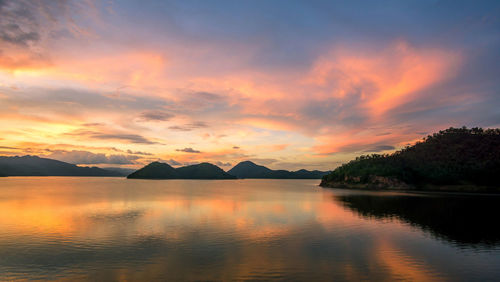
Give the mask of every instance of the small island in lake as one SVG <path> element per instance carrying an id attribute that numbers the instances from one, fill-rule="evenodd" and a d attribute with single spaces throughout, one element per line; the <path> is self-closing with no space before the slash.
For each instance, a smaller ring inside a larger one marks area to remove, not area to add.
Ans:
<path id="1" fill-rule="evenodd" d="M 178 168 L 174 168 L 166 163 L 157 162 L 153 162 L 127 176 L 130 179 L 236 179 L 236 177 L 229 174 L 217 166 L 209 163 L 202 163 Z"/>
<path id="2" fill-rule="evenodd" d="M 320 186 L 327 187 L 373 189 L 386 189 L 409 190 L 482 192 L 500 192 L 500 185 L 498 179 L 500 172 L 500 129 L 464 128 L 450 128 L 426 137 L 420 142 L 389 155 L 375 155 L 362 156 L 337 168 L 329 174 L 323 177 Z"/>
<path id="3" fill-rule="evenodd" d="M 203 163 L 183 167 L 175 168 L 165 163 L 159 162 L 153 162 L 129 175 L 127 178 L 136 179 L 222 179 L 251 178 L 274 179 L 319 179 L 330 172 L 316 171 L 310 171 L 303 169 L 297 171 L 277 170 L 272 170 L 264 166 L 258 165 L 250 161 L 244 161 L 239 163 L 227 172 L 215 165 L 208 163 Z"/>
<path id="4" fill-rule="evenodd" d="M 318 171 L 319 170 L 310 171 L 303 169 L 295 171 L 281 170 L 272 170 L 264 166 L 258 165 L 250 161 L 243 161 L 238 164 L 228 171 L 228 173 L 235 176 L 239 178 L 251 178 L 274 179 L 320 179 L 330 172 Z"/>

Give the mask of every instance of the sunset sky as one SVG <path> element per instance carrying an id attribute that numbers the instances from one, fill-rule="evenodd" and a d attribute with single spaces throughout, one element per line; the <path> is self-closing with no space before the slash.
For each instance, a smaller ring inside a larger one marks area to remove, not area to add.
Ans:
<path id="1" fill-rule="evenodd" d="M 360 154 L 389 153 L 436 131 L 453 126 L 500 127 L 500 1 L 140 1 L 0 1 L 0 156 L 37 155 L 83 165 L 137 168 L 157 159 L 176 166 L 209 161 L 226 170 L 242 160 L 251 160 L 271 168 L 330 170 Z"/>

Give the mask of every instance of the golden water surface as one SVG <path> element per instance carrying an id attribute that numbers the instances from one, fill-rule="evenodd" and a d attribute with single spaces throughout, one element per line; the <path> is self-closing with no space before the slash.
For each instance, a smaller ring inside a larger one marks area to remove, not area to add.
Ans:
<path id="1" fill-rule="evenodd" d="M 260 280 L 282 279 L 287 280 L 388 280 L 399 279 L 425 281 L 432 280 L 494 280 L 500 277 L 500 236 L 495 229 L 496 220 L 498 209 L 499 197 L 478 198 L 470 199 L 466 197 L 367 192 L 318 188 L 318 180 L 130 180 L 122 178 L 59 177 L 9 177 L 0 179 L 0 280 L 34 279 L 83 280 Z M 475 212 L 463 213 L 464 206 L 474 207 Z M 491 217 L 484 222 L 473 219 L 482 215 Z"/>

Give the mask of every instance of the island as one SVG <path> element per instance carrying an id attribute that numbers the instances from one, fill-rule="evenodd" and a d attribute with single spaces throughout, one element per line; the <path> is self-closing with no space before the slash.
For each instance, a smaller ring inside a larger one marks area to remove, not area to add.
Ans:
<path id="1" fill-rule="evenodd" d="M 342 165 L 323 177 L 320 186 L 342 188 L 407 190 L 439 191 L 478 192 L 500 192 L 500 183 L 498 179 L 500 172 L 500 129 L 494 129 L 470 128 L 464 127 L 460 128 L 450 128 L 428 136 L 421 141 L 412 146 L 408 146 L 403 149 L 392 154 L 381 155 L 377 154 L 358 157 L 354 160 Z"/>
<path id="2" fill-rule="evenodd" d="M 239 178 L 251 178 L 274 179 L 321 179 L 323 176 L 328 174 L 329 172 L 314 170 L 315 171 L 310 171 L 303 169 L 297 171 L 277 170 L 272 170 L 264 166 L 258 165 L 250 161 L 243 161 L 238 164 L 228 171 L 228 173 L 235 176 Z"/>
<path id="3" fill-rule="evenodd" d="M 52 159 L 35 156 L 25 155 L 27 156 L 14 156 L 12 157 L 0 156 L 0 176 L 126 176 L 119 171 L 104 169 L 96 167 L 84 167 Z"/>
<path id="4" fill-rule="evenodd" d="M 158 162 L 153 162 L 127 176 L 130 179 L 236 179 L 237 177 L 229 174 L 217 166 L 209 163 L 203 163 L 176 168 L 174 168 L 166 163 Z"/>

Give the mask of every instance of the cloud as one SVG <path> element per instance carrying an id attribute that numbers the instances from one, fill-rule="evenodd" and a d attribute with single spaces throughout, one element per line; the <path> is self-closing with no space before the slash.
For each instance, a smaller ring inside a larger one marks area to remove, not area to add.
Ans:
<path id="1" fill-rule="evenodd" d="M 192 129 L 191 127 L 181 126 L 171 126 L 167 128 L 175 131 L 191 131 Z"/>
<path id="2" fill-rule="evenodd" d="M 87 151 L 72 150 L 72 151 L 59 150 L 55 150 L 48 155 L 46 157 L 74 164 L 131 164 L 135 164 L 135 160 L 139 159 L 139 157 L 130 155 L 126 155 L 116 154 L 107 155 L 102 153 L 94 153 Z"/>
<path id="3" fill-rule="evenodd" d="M 320 158 L 326 167 L 341 158 L 347 160 L 360 153 L 399 147 L 416 139 L 419 132 L 431 132 L 454 125 L 500 126 L 498 65 L 500 41 L 496 12 L 500 5 L 493 1 L 480 5 L 464 2 L 435 5 L 428 14 L 425 3 L 411 4 L 413 13 L 406 13 L 409 4 L 403 2 L 393 3 L 383 10 L 378 9 L 379 4 L 365 4 L 369 13 L 359 14 L 356 4 L 322 3 L 322 12 L 318 13 L 316 5 L 300 4 L 301 13 L 297 18 L 296 5 L 283 6 L 278 3 L 262 5 L 247 4 L 223 8 L 217 5 L 184 3 L 181 9 L 169 9 L 162 5 L 115 3 L 120 12 L 110 17 L 91 17 L 93 12 L 106 13 L 106 2 L 78 1 L 58 1 L 0 0 L 0 117 L 2 145 L 25 148 L 16 141 L 36 140 L 43 144 L 70 143 L 74 146 L 63 149 L 147 156 L 139 151 L 152 152 L 151 160 L 176 158 L 179 162 L 196 160 L 234 162 L 251 157 L 263 159 L 274 158 L 283 162 L 315 162 Z M 169 140 L 170 150 L 199 145 L 200 154 L 166 155 L 154 145 L 161 140 Z M 101 145 L 106 140 L 121 151 L 92 149 Z M 240 146 L 253 155 L 234 154 Z M 269 18 L 263 10 L 276 12 L 277 17 Z M 286 25 L 273 24 L 276 19 Z M 30 145 L 32 150 L 39 150 L 36 145 Z M 466 21 L 467 29 L 459 26 Z M 145 13 L 134 13 L 139 8 Z M 131 31 L 124 35 L 120 30 Z"/>
<path id="4" fill-rule="evenodd" d="M 216 161 L 215 164 L 218 166 L 232 166 L 232 164 L 228 162 L 224 162 L 226 163 L 220 161 Z"/>
<path id="5" fill-rule="evenodd" d="M 5 149 L 14 150 L 18 150 L 18 148 L 6 146 L 0 146 L 0 149 Z"/>
<path id="6" fill-rule="evenodd" d="M 203 128 L 208 127 L 208 125 L 204 122 L 199 121 L 191 123 L 190 123 L 183 125 L 170 126 L 169 129 L 177 131 L 190 131 L 194 129 Z"/>
<path id="7" fill-rule="evenodd" d="M 183 164 L 179 162 L 172 159 L 165 161 L 166 163 L 172 166 L 179 166 Z"/>
<path id="8" fill-rule="evenodd" d="M 0 69 L 10 70 L 27 69 L 36 69 L 46 67 L 50 64 L 51 50 L 50 46 L 54 39 L 82 37 L 88 35 L 89 32 L 82 23 L 85 19 L 89 19 L 90 14 L 96 15 L 92 4 L 78 1 L 54 1 L 2 0 L 0 4 L 0 51 Z"/>
<path id="9" fill-rule="evenodd" d="M 190 126 L 194 128 L 201 128 L 208 127 L 208 126 L 205 122 L 198 121 L 188 124 Z"/>
<path id="10" fill-rule="evenodd" d="M 103 126 L 106 124 L 100 123 L 83 123 L 82 126 L 89 127 L 96 127 Z"/>
<path id="11" fill-rule="evenodd" d="M 157 111 L 159 110 L 155 111 L 149 111 L 141 113 L 140 118 L 143 121 L 166 121 L 175 116 L 171 114 L 163 111 Z"/>
<path id="12" fill-rule="evenodd" d="M 37 42 L 40 38 L 39 34 L 37 32 L 33 31 L 24 32 L 20 27 L 20 26 L 14 23 L 9 23 L 11 24 L 2 25 L 2 29 L 0 31 L 0 41 L 11 43 L 16 45 L 27 46 L 32 42 Z"/>
<path id="13" fill-rule="evenodd" d="M 310 75 L 305 81 L 325 90 L 325 95 L 332 96 L 342 101 L 354 94 L 359 97 L 358 102 L 371 115 L 377 117 L 398 106 L 417 98 L 416 93 L 435 84 L 446 80 L 454 76 L 462 59 L 458 52 L 433 48 L 416 48 L 404 41 L 397 41 L 384 49 L 373 51 L 360 49 L 337 47 L 329 54 L 321 57 L 317 60 Z"/>
<path id="14" fill-rule="evenodd" d="M 184 161 L 183 166 L 187 166 L 200 164 L 200 162 L 198 161 L 194 161 L 190 162 L 185 162 Z"/>
<path id="15" fill-rule="evenodd" d="M 270 146 L 272 147 L 272 151 L 279 151 L 284 150 L 291 144 L 278 144 Z"/>
<path id="16" fill-rule="evenodd" d="M 39 43 L 43 26 L 41 26 L 41 19 L 37 9 L 36 4 L 20 0 L 22 1 L 1 1 L 0 4 L 0 35 L 0 68 L 15 69 L 19 67 L 30 66 L 36 65 L 35 61 L 37 57 L 44 57 L 34 47 Z"/>
<path id="17" fill-rule="evenodd" d="M 278 160 L 277 159 L 267 158 L 250 158 L 252 159 L 248 159 L 248 160 L 253 162 L 259 165 L 264 165 L 264 166 L 272 164 L 278 162 Z"/>
<path id="18" fill-rule="evenodd" d="M 217 94 L 206 92 L 196 92 L 192 94 L 192 96 L 193 98 L 206 100 L 211 101 L 218 101 L 226 99 L 222 96 Z"/>
<path id="19" fill-rule="evenodd" d="M 129 113 L 133 112 L 154 113 L 161 112 L 163 107 L 169 106 L 172 102 L 166 99 L 155 97 L 137 97 L 131 94 L 124 93 L 120 95 L 126 99 L 118 99 L 110 97 L 92 89 L 71 88 L 29 87 L 25 87 L 15 90 L 3 86 L 0 80 L 0 91 L 7 96 L 5 100 L 2 100 L 2 105 L 8 106 L 12 108 L 17 108 L 22 113 L 36 113 L 46 116 L 59 116 L 64 115 L 71 118 L 78 117 L 82 118 L 81 125 L 89 127 L 96 127 L 106 125 L 108 120 L 106 118 L 112 116 L 117 116 L 124 120 L 129 121 L 129 125 L 133 125 L 134 116 Z M 100 120 L 93 120 L 91 116 L 99 116 Z"/>
<path id="20" fill-rule="evenodd" d="M 327 171 L 327 170 L 331 170 L 336 167 L 342 164 L 344 162 L 340 161 L 329 161 L 325 162 L 316 163 L 306 162 L 277 162 L 272 164 L 269 168 L 274 169 L 281 169 L 293 171 L 296 171 L 301 169 Z"/>
<path id="21" fill-rule="evenodd" d="M 392 133 L 390 132 L 381 132 L 383 133 L 374 134 L 377 136 L 382 136 L 389 135 Z M 419 132 L 418 134 L 420 134 Z M 423 134 L 425 134 L 424 132 Z"/>
<path id="22" fill-rule="evenodd" d="M 127 153 L 130 154 L 138 155 L 149 156 L 153 155 L 152 153 L 137 151 L 127 150 Z"/>
<path id="23" fill-rule="evenodd" d="M 362 152 L 369 148 L 373 148 L 377 146 L 382 142 L 388 143 L 393 140 L 389 137 L 379 136 L 373 137 L 371 133 L 365 134 L 361 133 L 356 130 L 351 131 L 353 132 L 347 132 L 342 135 L 332 136 L 327 135 L 317 139 L 321 145 L 316 145 L 313 149 L 314 152 L 319 155 L 325 156 L 342 153 L 349 153 Z"/>
<path id="24" fill-rule="evenodd" d="M 195 150 L 194 149 L 189 147 L 189 148 L 180 149 L 176 149 L 176 151 L 190 153 L 201 153 L 201 151 Z"/>
<path id="25" fill-rule="evenodd" d="M 125 141 L 129 143 L 144 144 L 157 144 L 157 142 L 155 142 L 151 141 L 140 135 L 134 134 L 110 134 L 94 133 L 89 136 L 90 138 L 99 139 L 114 140 L 118 140 Z"/>
<path id="26" fill-rule="evenodd" d="M 391 150 L 395 150 L 396 148 L 394 146 L 388 145 L 380 145 L 373 147 L 364 151 L 365 152 L 379 152 Z"/>
<path id="27" fill-rule="evenodd" d="M 101 140 L 113 140 L 124 141 L 125 143 L 140 144 L 157 144 L 159 143 L 150 140 L 142 136 L 137 134 L 121 133 L 104 133 L 96 131 L 84 129 L 79 129 L 64 133 L 62 135 L 75 137 L 80 138 L 85 138 Z M 109 130 L 106 128 L 102 128 L 102 131 Z"/>

